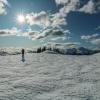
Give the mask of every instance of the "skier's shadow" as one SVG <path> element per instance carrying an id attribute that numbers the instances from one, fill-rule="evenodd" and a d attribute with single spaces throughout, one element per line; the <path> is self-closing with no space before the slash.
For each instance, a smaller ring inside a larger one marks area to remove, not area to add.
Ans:
<path id="1" fill-rule="evenodd" d="M 26 56 L 22 55 L 22 62 L 25 62 L 25 57 Z"/>

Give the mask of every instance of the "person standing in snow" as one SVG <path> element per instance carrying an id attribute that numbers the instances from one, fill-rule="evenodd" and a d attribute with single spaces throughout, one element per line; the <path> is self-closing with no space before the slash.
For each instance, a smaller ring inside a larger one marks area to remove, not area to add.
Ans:
<path id="1" fill-rule="evenodd" d="M 24 54 L 25 54 L 25 50 L 23 48 L 21 52 L 22 52 L 22 60 L 24 63 L 25 59 Z"/>

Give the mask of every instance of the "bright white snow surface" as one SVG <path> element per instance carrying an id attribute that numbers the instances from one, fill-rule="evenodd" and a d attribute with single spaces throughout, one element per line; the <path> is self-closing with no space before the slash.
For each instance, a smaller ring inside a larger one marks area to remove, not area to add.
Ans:
<path id="1" fill-rule="evenodd" d="M 14 55 L 0 56 L 0 100 L 100 100 L 100 54 L 97 54 L 89 56 L 77 56 L 54 54 L 42 53 L 38 54 L 34 53 L 32 54 L 26 54 L 25 57 L 25 62 L 21 62 L 21 55 Z"/>

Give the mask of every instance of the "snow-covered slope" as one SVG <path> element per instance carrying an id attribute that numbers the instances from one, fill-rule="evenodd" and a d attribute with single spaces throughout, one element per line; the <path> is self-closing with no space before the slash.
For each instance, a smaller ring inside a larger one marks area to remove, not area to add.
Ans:
<path id="1" fill-rule="evenodd" d="M 53 54 L 49 54 L 45 52 L 46 53 L 35 54 L 37 53 L 30 54 L 26 54 L 25 57 L 25 62 L 21 62 L 21 55 L 14 55 L 0 56 L 0 100 L 100 100 L 100 54 L 98 54 L 87 56 L 75 56 L 67 55 Z"/>

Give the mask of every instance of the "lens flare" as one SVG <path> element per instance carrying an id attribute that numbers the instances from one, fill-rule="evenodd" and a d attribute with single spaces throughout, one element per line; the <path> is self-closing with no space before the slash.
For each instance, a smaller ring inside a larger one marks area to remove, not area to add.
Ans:
<path id="1" fill-rule="evenodd" d="M 25 22 L 25 18 L 24 15 L 18 15 L 17 17 L 17 21 L 20 23 L 24 23 Z"/>

